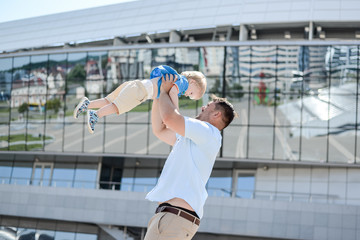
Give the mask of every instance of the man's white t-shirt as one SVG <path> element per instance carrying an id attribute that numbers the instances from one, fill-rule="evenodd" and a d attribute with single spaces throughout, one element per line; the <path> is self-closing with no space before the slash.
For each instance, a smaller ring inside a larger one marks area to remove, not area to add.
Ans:
<path id="1" fill-rule="evenodd" d="M 208 195 L 205 187 L 211 173 L 216 157 L 221 146 L 221 135 L 219 130 L 209 123 L 191 118 L 185 117 L 185 136 L 177 135 L 177 139 L 166 161 L 159 179 L 156 186 L 147 194 L 146 199 L 151 201 L 164 202 L 176 197 L 183 199 L 193 208 L 201 219 L 203 215 L 203 207 Z"/>

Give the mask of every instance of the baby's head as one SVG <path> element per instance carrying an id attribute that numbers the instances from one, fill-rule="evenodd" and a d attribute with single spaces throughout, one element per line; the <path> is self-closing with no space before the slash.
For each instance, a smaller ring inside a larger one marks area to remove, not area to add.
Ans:
<path id="1" fill-rule="evenodd" d="M 181 75 L 185 76 L 187 79 L 189 83 L 188 89 L 186 90 L 184 95 L 190 98 L 191 99 L 197 100 L 201 98 L 204 94 L 205 93 L 207 84 L 205 76 L 200 72 L 196 71 L 184 71 L 186 72 L 182 72 Z"/>

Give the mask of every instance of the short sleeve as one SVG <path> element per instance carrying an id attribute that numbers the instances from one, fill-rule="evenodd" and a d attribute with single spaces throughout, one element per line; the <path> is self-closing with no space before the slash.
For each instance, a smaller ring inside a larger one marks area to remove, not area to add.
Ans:
<path id="1" fill-rule="evenodd" d="M 221 138 L 221 136 L 218 130 L 214 131 L 214 129 L 204 122 L 193 118 L 185 117 L 185 137 L 190 139 L 194 142 L 198 144 L 200 144 L 208 141 L 215 138 L 216 139 Z"/>

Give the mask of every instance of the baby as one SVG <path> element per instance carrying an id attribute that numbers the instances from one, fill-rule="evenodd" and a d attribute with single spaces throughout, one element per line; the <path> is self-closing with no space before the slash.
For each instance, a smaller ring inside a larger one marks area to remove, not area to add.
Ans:
<path id="1" fill-rule="evenodd" d="M 159 98 L 161 82 L 161 78 L 167 74 L 173 74 L 178 78 L 171 89 L 169 94 L 171 99 L 174 104 L 178 109 L 178 97 L 182 95 L 189 97 L 190 99 L 197 100 L 201 98 L 205 93 L 207 84 L 205 76 L 201 72 L 195 71 L 186 71 L 179 74 L 169 66 L 162 65 L 152 70 L 150 75 L 150 79 L 128 81 L 123 83 L 106 97 L 90 101 L 87 97 L 82 98 L 80 103 L 75 107 L 73 115 L 76 120 L 80 114 L 87 111 L 87 118 L 88 129 L 90 133 L 94 133 L 94 128 L 99 119 L 103 117 L 114 113 L 121 114 L 129 111 L 148 99 L 152 99 Z M 99 109 L 97 110 L 92 110 L 86 111 L 89 109 Z"/>

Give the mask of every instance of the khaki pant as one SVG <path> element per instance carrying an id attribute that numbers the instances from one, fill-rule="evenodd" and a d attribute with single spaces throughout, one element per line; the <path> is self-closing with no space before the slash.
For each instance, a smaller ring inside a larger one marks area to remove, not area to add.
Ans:
<path id="1" fill-rule="evenodd" d="M 199 226 L 180 216 L 176 215 L 172 213 L 165 212 L 161 212 L 154 215 L 149 221 L 148 226 L 147 232 L 144 240 L 190 240 L 195 234 L 198 230 Z"/>
<path id="2" fill-rule="evenodd" d="M 133 81 L 129 81 L 125 82 L 122 84 L 107 96 L 105 97 L 109 102 L 114 103 L 118 110 L 117 114 L 121 114 L 127 112 L 131 110 L 142 103 L 143 102 L 147 100 L 148 93 L 147 92 L 144 86 L 141 82 L 140 80 L 135 80 Z"/>

